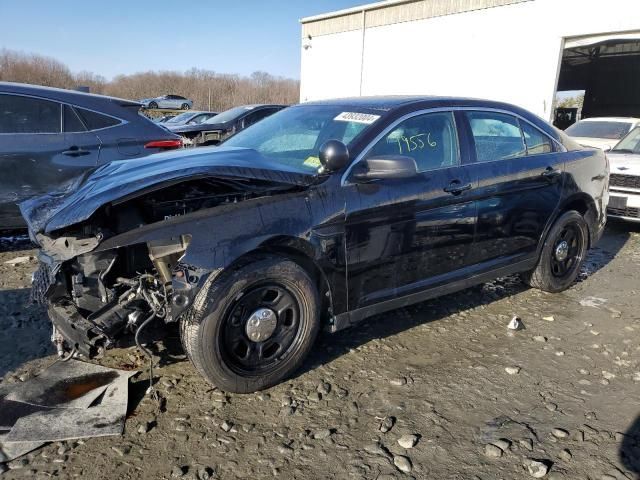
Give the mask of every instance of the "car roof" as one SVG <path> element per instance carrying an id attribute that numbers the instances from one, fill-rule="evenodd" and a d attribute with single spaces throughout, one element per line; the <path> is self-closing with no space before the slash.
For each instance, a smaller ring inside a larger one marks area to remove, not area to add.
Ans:
<path id="1" fill-rule="evenodd" d="M 579 120 L 585 122 L 595 121 L 599 121 L 620 122 L 633 122 L 640 123 L 640 119 L 632 117 L 592 117 L 588 118 Z"/>
<path id="2" fill-rule="evenodd" d="M 79 91 L 11 82 L 0 82 L 0 93 L 11 93 L 37 96 L 65 103 L 70 103 L 80 106 L 95 106 L 98 104 L 115 104 L 121 106 L 141 106 L 138 102 L 120 98 L 81 92 Z"/>
<path id="3" fill-rule="evenodd" d="M 230 110 L 234 108 L 244 108 L 248 110 L 253 109 L 265 107 L 279 107 L 286 108 L 287 106 L 288 105 L 274 104 L 249 104 L 245 105 L 239 105 L 236 107 L 232 107 L 228 109 Z"/>
<path id="4" fill-rule="evenodd" d="M 387 111 L 393 110 L 397 108 L 412 105 L 419 105 L 423 108 L 454 107 L 458 106 L 481 107 L 488 108 L 503 109 L 519 113 L 524 112 L 521 108 L 507 103 L 495 101 L 464 97 L 442 96 L 407 95 L 405 96 L 376 96 L 350 97 L 307 102 L 299 105 L 321 105 L 348 106 Z"/>

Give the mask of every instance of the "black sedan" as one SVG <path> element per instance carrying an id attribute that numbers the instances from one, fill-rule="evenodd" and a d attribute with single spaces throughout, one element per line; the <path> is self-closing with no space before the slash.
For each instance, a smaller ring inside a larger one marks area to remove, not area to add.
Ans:
<path id="1" fill-rule="evenodd" d="M 126 100 L 72 91 L 21 84 L 0 82 L 0 163 L 3 173 L 0 179 L 0 228 L 24 228 L 24 223 L 16 203 L 35 195 L 41 195 L 49 191 L 70 188 L 76 178 L 86 171 L 113 160 L 138 158 L 154 153 L 180 147 L 182 139 L 138 114 L 140 104 Z"/>
<path id="2" fill-rule="evenodd" d="M 518 272 L 529 285 L 548 292 L 562 292 L 574 283 L 588 250 L 602 235 L 608 196 L 608 164 L 603 151 L 583 148 L 533 114 L 508 104 L 470 99 L 395 97 L 346 99 L 305 104 L 287 108 L 227 140 L 222 146 L 161 154 L 151 161 L 111 162 L 66 193 L 34 199 L 21 205 L 33 239 L 41 246 L 41 267 L 34 280 L 34 296 L 47 305 L 58 349 L 96 356 L 129 330 L 139 336 L 146 325 L 179 322 L 184 348 L 200 374 L 225 391 L 249 392 L 271 386 L 293 374 L 309 352 L 321 327 L 333 331 L 356 325 L 366 317 Z"/>
<path id="3" fill-rule="evenodd" d="M 186 146 L 202 146 L 217 145 L 232 135 L 285 108 L 283 105 L 246 105 L 229 109 L 198 124 L 192 124 L 171 128 L 171 131 L 182 136 Z"/>

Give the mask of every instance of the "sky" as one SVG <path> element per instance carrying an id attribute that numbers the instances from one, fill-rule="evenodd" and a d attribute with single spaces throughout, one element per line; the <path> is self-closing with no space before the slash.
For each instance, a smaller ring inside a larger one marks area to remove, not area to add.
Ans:
<path id="1" fill-rule="evenodd" d="M 50 56 L 66 64 L 73 72 L 90 71 L 110 79 L 117 75 L 153 70 L 185 71 L 193 67 L 224 73 L 247 75 L 255 71 L 264 71 L 281 77 L 300 78 L 301 18 L 368 3 L 362 0 L 193 0 L 189 1 L 145 0 L 110 0 L 103 2 L 80 0 L 0 0 L 0 48 Z"/>

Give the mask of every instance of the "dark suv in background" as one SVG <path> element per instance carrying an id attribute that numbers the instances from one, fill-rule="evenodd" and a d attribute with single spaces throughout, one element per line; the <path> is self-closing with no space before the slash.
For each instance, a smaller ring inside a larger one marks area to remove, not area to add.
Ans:
<path id="1" fill-rule="evenodd" d="M 29 197 L 60 189 L 84 172 L 112 160 L 137 158 L 161 151 L 181 147 L 181 139 L 139 114 L 140 104 L 127 100 L 72 91 L 22 84 L 0 82 L 0 164 L 2 171 L 0 178 L 0 228 L 20 228 L 25 226 L 16 203 Z"/>

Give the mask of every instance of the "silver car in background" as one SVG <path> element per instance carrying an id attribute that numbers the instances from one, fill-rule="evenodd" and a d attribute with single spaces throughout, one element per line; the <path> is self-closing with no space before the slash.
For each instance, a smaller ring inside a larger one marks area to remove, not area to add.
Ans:
<path id="1" fill-rule="evenodd" d="M 193 105 L 193 101 L 184 97 L 177 95 L 165 95 L 160 97 L 144 99 L 139 101 L 145 108 L 152 109 L 178 109 L 187 110 L 191 109 Z"/>

